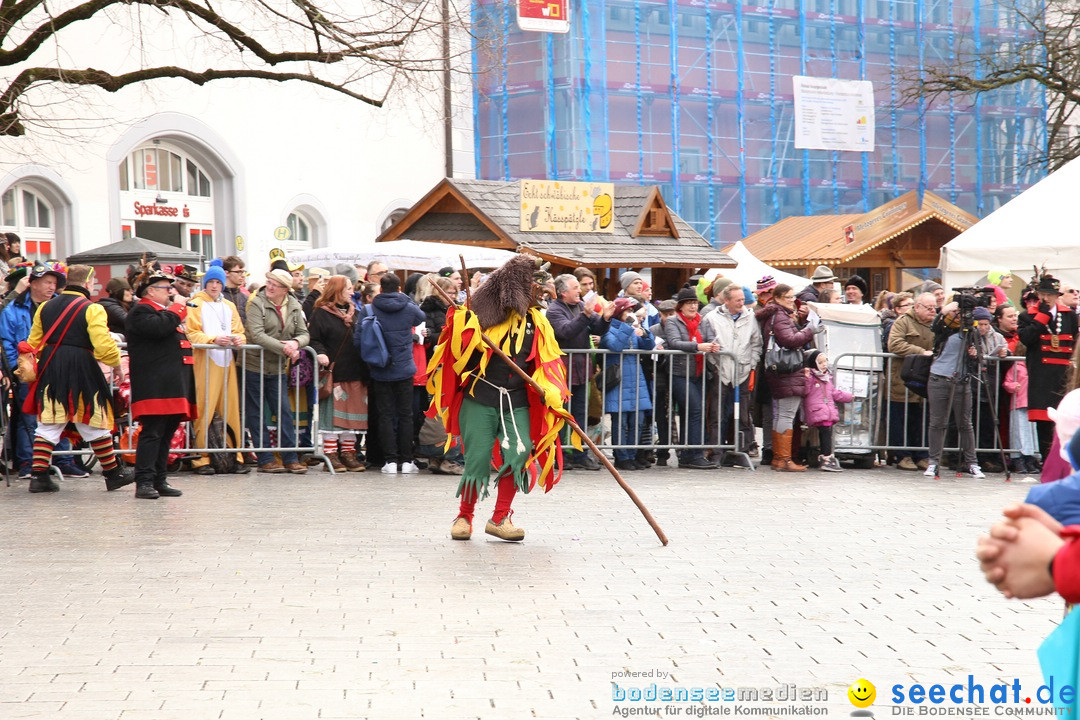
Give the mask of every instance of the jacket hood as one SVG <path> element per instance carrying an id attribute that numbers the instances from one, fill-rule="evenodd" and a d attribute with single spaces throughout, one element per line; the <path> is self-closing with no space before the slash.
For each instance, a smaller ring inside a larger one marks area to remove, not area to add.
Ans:
<path id="1" fill-rule="evenodd" d="M 373 298 L 372 303 L 378 310 L 388 313 L 398 312 L 406 307 L 411 301 L 408 296 L 400 292 L 394 292 L 392 293 L 380 293 Z"/>

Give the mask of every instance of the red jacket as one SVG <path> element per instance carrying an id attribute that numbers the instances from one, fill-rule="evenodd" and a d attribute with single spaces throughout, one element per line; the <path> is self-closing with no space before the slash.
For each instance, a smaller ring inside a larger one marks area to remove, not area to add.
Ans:
<path id="1" fill-rule="evenodd" d="M 1080 525 L 1066 526 L 1061 535 L 1067 542 L 1056 554 L 1053 564 L 1053 577 L 1055 588 L 1065 601 L 1071 604 L 1080 603 L 1080 542 L 1075 541 L 1080 535 Z"/>

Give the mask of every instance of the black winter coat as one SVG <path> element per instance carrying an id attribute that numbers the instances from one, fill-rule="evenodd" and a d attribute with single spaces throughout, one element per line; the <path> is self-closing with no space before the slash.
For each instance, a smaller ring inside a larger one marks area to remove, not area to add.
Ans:
<path id="1" fill-rule="evenodd" d="M 367 381 L 367 375 L 361 371 L 362 361 L 352 341 L 354 329 L 353 325 L 346 326 L 343 319 L 331 312 L 320 307 L 312 310 L 312 315 L 309 321 L 310 345 L 317 353 L 326 355 L 333 366 L 333 382 Z M 358 321 L 359 315 L 354 314 L 353 322 Z"/>
<path id="2" fill-rule="evenodd" d="M 198 417 L 196 402 L 191 344 L 179 327 L 187 309 L 175 304 L 165 310 L 148 300 L 144 299 L 132 307 L 127 317 L 125 336 L 130 356 L 129 373 L 131 384 L 131 414 L 136 418 L 145 415 L 181 415 L 184 421 Z"/>
<path id="3" fill-rule="evenodd" d="M 129 311 L 123 305 L 120 301 L 114 298 L 106 296 L 97 301 L 104 307 L 106 311 L 108 328 L 110 332 L 123 335 L 126 331 L 126 317 Z"/>
<path id="4" fill-rule="evenodd" d="M 442 299 L 436 296 L 429 296 L 422 301 L 420 308 L 424 313 L 426 318 L 425 325 L 427 332 L 424 344 L 427 359 L 430 360 L 446 322 L 448 306 Z"/>

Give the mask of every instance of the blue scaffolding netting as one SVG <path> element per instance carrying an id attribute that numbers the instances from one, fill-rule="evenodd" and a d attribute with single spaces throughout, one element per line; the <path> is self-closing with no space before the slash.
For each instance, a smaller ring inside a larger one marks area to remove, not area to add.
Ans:
<path id="1" fill-rule="evenodd" d="M 861 213 L 912 190 L 931 190 L 979 217 L 992 211 L 1045 174 L 1035 161 L 1045 146 L 1047 97 L 1035 83 L 1010 87 L 978 98 L 904 99 L 905 79 L 929 66 L 955 66 L 962 55 L 1012 47 L 1032 37 L 1011 3 L 968 0 L 764 0 L 754 5 L 693 0 L 574 0 L 571 4 L 571 31 L 562 35 L 523 32 L 517 28 L 511 1 L 482 0 L 474 6 L 475 48 L 474 121 L 477 177 L 489 179 L 546 178 L 660 185 L 670 205 L 716 246 L 726 245 L 791 215 Z M 873 152 L 796 149 L 792 76 L 872 81 L 876 104 Z"/>

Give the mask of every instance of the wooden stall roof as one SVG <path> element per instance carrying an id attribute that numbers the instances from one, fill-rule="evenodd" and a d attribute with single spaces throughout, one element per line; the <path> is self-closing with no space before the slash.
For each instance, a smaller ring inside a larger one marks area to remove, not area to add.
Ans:
<path id="1" fill-rule="evenodd" d="M 514 250 L 526 248 L 535 254 L 563 265 L 601 267 L 734 267 L 737 263 L 726 254 L 714 248 L 686 222 L 668 208 L 656 186 L 615 185 L 613 233 L 575 233 L 529 232 L 520 230 L 521 197 L 518 182 L 457 179 L 445 179 L 413 206 L 403 218 L 380 235 L 375 242 L 403 239 L 472 244 Z M 642 233 L 642 220 L 652 208 L 662 212 L 663 234 Z"/>
<path id="2" fill-rule="evenodd" d="M 775 266 L 843 265 L 927 221 L 938 221 L 960 232 L 977 223 L 977 218 L 929 191 L 924 192 L 921 205 L 916 191 L 911 191 L 865 214 L 826 215 L 789 217 L 744 239 L 743 243 L 754 256 L 766 263 Z M 848 231 L 853 236 L 849 243 Z"/>

